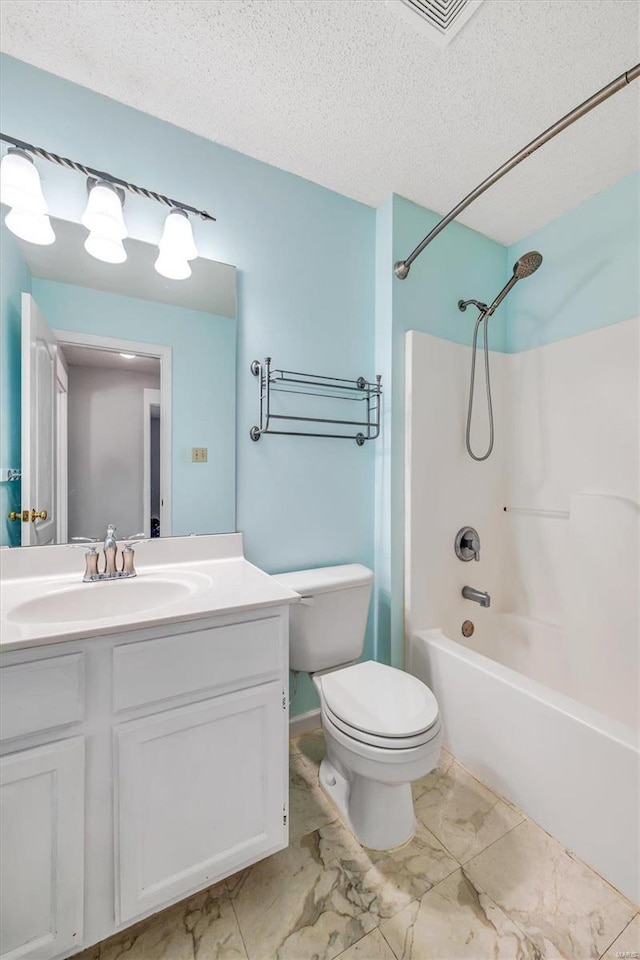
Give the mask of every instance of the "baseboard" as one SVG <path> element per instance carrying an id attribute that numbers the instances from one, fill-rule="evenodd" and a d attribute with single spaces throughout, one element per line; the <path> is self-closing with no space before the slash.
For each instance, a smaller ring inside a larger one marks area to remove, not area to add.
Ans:
<path id="1" fill-rule="evenodd" d="M 315 709 L 291 718 L 289 723 L 290 735 L 291 738 L 320 729 L 321 725 L 320 712 L 319 708 Z"/>

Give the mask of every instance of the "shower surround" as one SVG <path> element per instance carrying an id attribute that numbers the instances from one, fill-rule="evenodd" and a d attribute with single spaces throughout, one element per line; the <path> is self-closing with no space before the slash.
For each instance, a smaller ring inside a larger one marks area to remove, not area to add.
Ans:
<path id="1" fill-rule="evenodd" d="M 638 545 L 640 541 L 638 366 L 640 322 L 637 317 L 515 354 L 491 352 L 496 436 L 494 452 L 486 463 L 473 463 L 463 447 L 471 348 L 413 330 L 406 335 L 405 606 L 408 668 L 432 686 L 442 710 L 446 744 L 465 765 L 513 801 L 627 895 L 640 900 L 637 851 L 640 759 L 638 739 Z M 477 528 L 483 545 L 480 562 L 462 563 L 454 554 L 455 531 L 467 524 Z M 477 382 L 473 439 L 481 449 L 487 442 L 486 408 L 482 378 Z M 460 591 L 465 584 L 490 592 L 490 611 L 463 599 Z M 475 632 L 466 639 L 460 630 L 464 620 L 473 620 Z"/>

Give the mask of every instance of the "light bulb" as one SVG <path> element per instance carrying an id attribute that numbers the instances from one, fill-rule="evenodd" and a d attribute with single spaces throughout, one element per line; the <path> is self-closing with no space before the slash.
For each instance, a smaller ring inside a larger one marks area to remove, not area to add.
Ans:
<path id="1" fill-rule="evenodd" d="M 154 264 L 156 271 L 168 279 L 179 280 L 187 279 L 192 273 L 191 269 L 187 260 L 172 256 L 169 254 L 160 253 Z"/>
<path id="2" fill-rule="evenodd" d="M 14 208 L 5 216 L 5 224 L 14 235 L 28 242 L 40 245 L 49 245 L 55 241 L 55 235 L 48 216 L 44 215 L 36 215 Z"/>
<path id="3" fill-rule="evenodd" d="M 105 181 L 89 181 L 89 200 L 80 222 L 91 231 L 84 244 L 86 251 L 99 260 L 110 263 L 122 263 L 128 258 L 122 241 L 128 234 L 122 211 L 123 199 L 121 192 Z"/>
<path id="4" fill-rule="evenodd" d="M 159 245 L 159 255 L 155 264 L 155 269 L 162 275 L 170 279 L 187 279 L 191 274 L 191 269 L 187 261 L 197 258 L 198 252 L 194 240 L 191 224 L 185 211 L 178 209 L 172 209 L 165 219 L 163 233 Z"/>
<path id="5" fill-rule="evenodd" d="M 128 236 L 128 233 L 122 212 L 123 200 L 117 189 L 105 181 L 94 182 L 90 181 L 88 203 L 80 221 L 89 230 L 107 238 L 121 240 Z"/>
<path id="6" fill-rule="evenodd" d="M 167 253 L 184 260 L 191 260 L 197 258 L 198 251 L 194 241 L 191 223 L 185 211 L 175 208 L 170 211 L 165 220 L 162 237 L 159 244 L 159 249 L 162 254 Z"/>
<path id="7" fill-rule="evenodd" d="M 92 231 L 85 241 L 84 246 L 86 251 L 95 258 L 107 263 L 111 263 L 115 264 L 124 262 L 127 258 L 127 254 L 121 240 L 102 236 L 97 233 Z"/>
<path id="8" fill-rule="evenodd" d="M 5 218 L 6 225 L 15 235 L 31 243 L 46 245 L 55 241 L 55 234 L 48 218 L 48 211 L 37 169 L 30 155 L 21 149 L 11 148 L 3 158 L 0 167 L 0 196 L 2 201 L 12 208 Z"/>
<path id="9" fill-rule="evenodd" d="M 17 207 L 23 211 L 38 215 L 49 214 L 42 190 L 39 174 L 32 159 L 25 151 L 11 148 L 3 158 L 0 167 L 0 189 L 2 202 L 11 207 Z"/>

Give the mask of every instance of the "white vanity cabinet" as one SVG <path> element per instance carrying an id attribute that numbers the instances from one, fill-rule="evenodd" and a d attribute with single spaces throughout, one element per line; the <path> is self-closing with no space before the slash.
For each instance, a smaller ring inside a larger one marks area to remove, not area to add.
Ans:
<path id="1" fill-rule="evenodd" d="M 114 731 L 116 753 L 117 851 L 120 921 L 131 920 L 235 871 L 248 860 L 256 860 L 283 843 L 286 811 L 281 781 L 282 686 L 278 683 L 270 683 L 206 700 L 118 726 Z"/>
<path id="2" fill-rule="evenodd" d="M 79 949 L 83 941 L 84 891 L 84 812 L 85 792 L 84 761 L 84 737 L 77 737 L 11 754 L 0 759 L 0 815 L 2 859 L 0 865 L 2 935 L 1 944 L 3 960 L 49 960 Z"/>
<path id="3" fill-rule="evenodd" d="M 1 780 L 2 816 L 2 960 L 60 960 L 286 846 L 288 787 L 288 606 L 280 605 L 102 636 L 17 649 L 3 655 L 0 670 L 3 693 Z"/>

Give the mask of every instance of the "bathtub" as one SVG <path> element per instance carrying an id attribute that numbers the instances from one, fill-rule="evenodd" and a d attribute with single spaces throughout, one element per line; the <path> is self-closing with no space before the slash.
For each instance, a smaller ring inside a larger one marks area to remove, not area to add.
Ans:
<path id="1" fill-rule="evenodd" d="M 640 902 L 640 755 L 637 729 L 590 707 L 564 692 L 571 677 L 570 665 L 542 655 L 551 646 L 558 650 L 558 628 L 512 615 L 488 613 L 470 639 L 453 640 L 454 627 L 410 631 L 407 641 L 407 669 L 433 689 L 440 705 L 445 745 L 476 776 L 512 802 L 634 902 Z M 555 675 L 545 675 L 542 664 L 555 663 Z"/>

